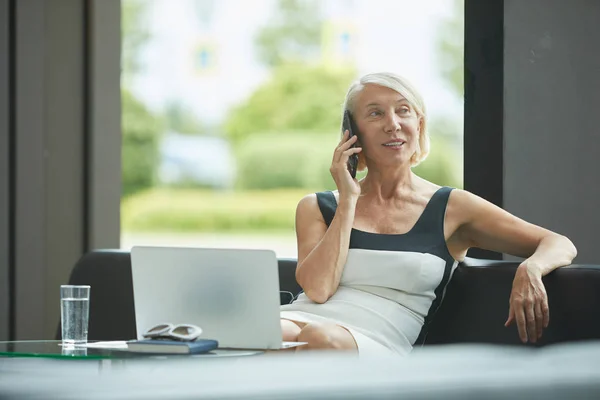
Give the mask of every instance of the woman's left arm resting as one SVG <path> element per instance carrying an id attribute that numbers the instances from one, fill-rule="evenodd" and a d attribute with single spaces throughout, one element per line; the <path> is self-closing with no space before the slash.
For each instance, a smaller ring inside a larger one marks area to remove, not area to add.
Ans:
<path id="1" fill-rule="evenodd" d="M 545 276 L 550 272 L 557 268 L 571 264 L 577 254 L 577 250 L 573 244 L 567 237 L 552 232 L 542 237 L 537 246 L 533 254 L 521 264 L 526 266 L 531 271 L 541 276 Z"/>
<path id="2" fill-rule="evenodd" d="M 460 222 L 457 233 L 466 248 L 475 247 L 521 257 L 525 259 L 517 269 L 510 298 L 509 317 L 505 325 L 507 326 L 516 320 L 520 338 L 524 342 L 530 341 L 535 342 L 541 337 L 542 329 L 549 324 L 549 312 L 546 292 L 541 278 L 560 266 L 570 265 L 577 254 L 575 246 L 567 237 L 527 222 L 511 214 L 489 202 L 471 193 L 460 190 L 455 190 L 453 202 L 460 216 Z"/>

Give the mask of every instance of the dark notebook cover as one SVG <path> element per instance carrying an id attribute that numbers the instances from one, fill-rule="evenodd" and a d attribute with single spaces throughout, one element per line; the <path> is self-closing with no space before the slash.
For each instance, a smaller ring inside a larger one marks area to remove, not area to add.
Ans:
<path id="1" fill-rule="evenodd" d="M 217 348 L 218 346 L 218 341 L 209 339 L 200 339 L 190 342 L 171 340 L 139 340 L 127 342 L 128 350 L 132 352 L 162 354 L 200 354 L 208 352 Z"/>

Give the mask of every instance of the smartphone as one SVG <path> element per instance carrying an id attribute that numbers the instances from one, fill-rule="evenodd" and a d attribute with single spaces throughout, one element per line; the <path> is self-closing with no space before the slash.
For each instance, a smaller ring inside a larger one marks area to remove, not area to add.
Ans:
<path id="1" fill-rule="evenodd" d="M 344 114 L 342 128 L 342 133 L 348 130 L 349 132 L 348 140 L 358 133 L 358 130 L 354 120 L 349 110 L 346 110 Z M 349 158 L 347 163 L 347 167 L 349 172 L 353 179 L 356 178 L 357 169 L 358 163 L 358 154 L 352 154 Z M 351 147 L 355 147 L 355 143 L 354 145 Z"/>

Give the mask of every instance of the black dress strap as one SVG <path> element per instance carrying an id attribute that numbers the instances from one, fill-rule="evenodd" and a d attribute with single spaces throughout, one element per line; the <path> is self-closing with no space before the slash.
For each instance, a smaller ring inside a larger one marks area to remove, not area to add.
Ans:
<path id="1" fill-rule="evenodd" d="M 445 214 L 450 194 L 453 189 L 452 187 L 442 187 L 437 190 L 427 204 L 425 209 L 417 222 L 416 226 L 413 229 L 413 231 L 424 231 L 434 233 L 442 238 L 444 237 L 444 226 Z"/>
<path id="2" fill-rule="evenodd" d="M 330 191 L 326 191 L 324 192 L 317 192 L 316 194 L 319 207 L 322 214 L 325 222 L 328 227 L 330 225 L 334 217 L 337 207 L 337 202 L 334 193 Z"/>

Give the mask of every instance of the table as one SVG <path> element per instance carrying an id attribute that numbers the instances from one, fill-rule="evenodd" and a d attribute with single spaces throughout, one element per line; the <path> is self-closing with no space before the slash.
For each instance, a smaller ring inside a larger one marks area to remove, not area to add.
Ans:
<path id="1" fill-rule="evenodd" d="M 336 352 L 316 352 L 284 353 L 262 357 L 217 357 L 209 362 L 186 356 L 161 360 L 149 357 L 114 360 L 80 361 L 34 358 L 0 358 L 0 398 L 39 399 L 53 398 L 99 400 L 109 398 L 151 400 L 168 399 L 253 400 L 298 398 L 309 399 L 389 399 L 393 398 L 431 400 L 437 399 L 460 400 L 467 398 L 504 399 L 582 399 L 600 398 L 600 342 L 552 345 L 541 349 L 485 345 L 458 345 L 426 347 L 406 357 L 382 357 L 362 359 L 351 354 Z"/>
<path id="2" fill-rule="evenodd" d="M 43 340 L 39 341 L 8 341 L 0 342 L 0 357 L 29 357 L 63 359 L 117 359 L 140 358 L 211 358 L 234 357 L 257 355 L 262 354 L 262 351 L 247 350 L 217 349 L 205 354 L 189 355 L 160 355 L 129 352 L 123 349 L 96 348 L 94 347 L 66 347 L 62 346 L 62 342 L 58 340 Z"/>

